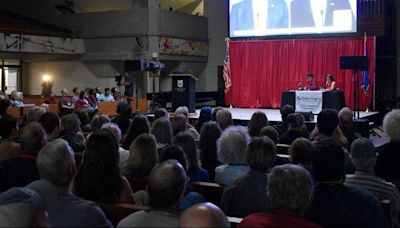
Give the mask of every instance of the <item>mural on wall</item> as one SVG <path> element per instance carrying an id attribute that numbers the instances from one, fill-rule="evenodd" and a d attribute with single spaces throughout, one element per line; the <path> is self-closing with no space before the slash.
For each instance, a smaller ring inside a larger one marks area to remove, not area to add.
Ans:
<path id="1" fill-rule="evenodd" d="M 194 56 L 207 57 L 208 53 L 209 45 L 207 41 L 202 41 L 190 40 L 182 39 L 167 37 L 160 37 L 159 45 L 161 54 L 177 55 L 186 56 Z"/>
<path id="2" fill-rule="evenodd" d="M 9 52 L 21 52 L 38 53 L 61 54 L 84 54 L 85 51 L 83 39 L 64 38 L 56 37 L 38 36 L 32 35 L 12 34 L 0 33 L 0 51 Z"/>

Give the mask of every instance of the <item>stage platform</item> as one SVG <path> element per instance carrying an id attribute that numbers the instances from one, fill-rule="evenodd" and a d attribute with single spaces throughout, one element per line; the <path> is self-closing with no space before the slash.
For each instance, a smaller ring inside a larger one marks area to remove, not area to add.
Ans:
<path id="1" fill-rule="evenodd" d="M 233 120 L 238 121 L 249 121 L 254 113 L 258 111 L 264 112 L 267 116 L 269 122 L 278 122 L 282 121 L 280 111 L 280 109 L 261 109 L 239 108 L 227 108 L 231 111 Z M 361 112 L 360 110 L 360 119 L 368 119 L 373 117 L 379 114 L 379 112 Z M 195 113 L 190 113 L 189 118 L 194 119 L 198 119 L 200 111 L 200 109 L 197 109 Z M 315 121 L 307 121 L 305 122 L 312 123 L 316 123 L 316 114 L 314 120 Z"/>

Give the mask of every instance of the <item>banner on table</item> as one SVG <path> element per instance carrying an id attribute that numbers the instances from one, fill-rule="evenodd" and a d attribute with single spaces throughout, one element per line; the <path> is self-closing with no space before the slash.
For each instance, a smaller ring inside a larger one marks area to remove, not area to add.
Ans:
<path id="1" fill-rule="evenodd" d="M 318 114 L 322 109 L 322 91 L 296 91 L 296 95 L 295 108 L 296 112 L 310 112 Z"/>

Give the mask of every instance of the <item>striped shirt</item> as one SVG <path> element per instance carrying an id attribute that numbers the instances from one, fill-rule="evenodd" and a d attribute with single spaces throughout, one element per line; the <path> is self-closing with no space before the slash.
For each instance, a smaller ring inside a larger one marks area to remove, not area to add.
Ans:
<path id="1" fill-rule="evenodd" d="M 382 200 L 386 199 L 390 200 L 392 216 L 392 218 L 396 220 L 392 221 L 397 223 L 397 216 L 399 214 L 400 204 L 400 194 L 396 186 L 390 182 L 388 182 L 377 176 L 372 172 L 368 172 L 356 171 L 355 174 L 346 175 L 345 185 L 355 187 L 359 187 L 367 190 L 374 194 L 378 199 L 378 200 Z"/>

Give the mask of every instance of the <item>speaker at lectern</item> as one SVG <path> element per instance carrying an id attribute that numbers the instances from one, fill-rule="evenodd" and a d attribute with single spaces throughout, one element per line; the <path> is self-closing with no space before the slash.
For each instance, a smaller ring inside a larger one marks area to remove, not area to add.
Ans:
<path id="1" fill-rule="evenodd" d="M 172 77 L 172 108 L 174 112 L 179 106 L 187 106 L 189 110 L 190 113 L 195 112 L 195 104 L 196 100 L 195 93 L 195 82 L 197 78 L 191 74 L 170 74 L 170 77 Z"/>

